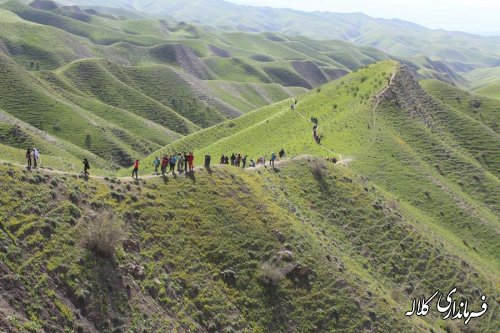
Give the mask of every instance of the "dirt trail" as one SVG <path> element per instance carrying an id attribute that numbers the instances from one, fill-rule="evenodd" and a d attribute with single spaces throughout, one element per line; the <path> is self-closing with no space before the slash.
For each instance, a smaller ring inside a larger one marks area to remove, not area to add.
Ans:
<path id="1" fill-rule="evenodd" d="M 83 172 L 78 173 L 74 172 L 68 172 L 57 170 L 53 170 L 41 167 L 31 170 L 32 174 L 42 173 L 40 174 L 57 175 L 83 177 Z M 294 161 L 315 158 L 311 155 L 302 155 L 290 158 L 286 158 L 275 161 L 275 167 Z M 90 175 L 89 179 L 96 179 L 103 180 L 108 178 L 117 179 L 126 182 L 135 182 L 136 180 L 130 176 L 121 177 L 109 176 L 98 176 Z M 247 167 L 243 170 L 251 172 L 266 168 L 271 168 L 268 161 L 266 164 L 259 164 L 254 167 Z M 0 160 L 0 165 L 14 166 L 21 169 L 27 169 L 24 164 L 16 163 Z M 162 177 L 161 175 L 150 174 L 141 176 L 139 169 L 139 181 L 141 180 L 156 179 Z M 343 159 L 336 164 L 346 166 L 353 160 L 351 159 Z M 216 164 L 209 166 L 212 171 L 226 166 L 227 165 Z M 195 173 L 206 170 L 205 166 L 199 166 L 194 168 Z M 189 173 L 180 173 L 176 172 L 176 177 L 189 176 Z M 172 177 L 172 175 L 168 173 L 167 177 Z"/>
<path id="2" fill-rule="evenodd" d="M 329 149 L 323 145 L 319 144 L 319 146 L 323 149 L 327 151 L 333 155 L 338 155 L 339 157 L 339 164 L 343 159 L 343 158 L 341 154 L 333 151 Z M 301 114 L 301 113 L 297 111 L 297 106 L 294 106 L 296 107 L 291 109 L 296 113 L 302 118 L 306 121 L 310 123 L 314 123 L 309 119 L 308 119 Z M 318 130 L 319 128 L 319 124 L 317 128 Z M 348 160 L 352 161 L 352 159 L 350 159 Z"/>

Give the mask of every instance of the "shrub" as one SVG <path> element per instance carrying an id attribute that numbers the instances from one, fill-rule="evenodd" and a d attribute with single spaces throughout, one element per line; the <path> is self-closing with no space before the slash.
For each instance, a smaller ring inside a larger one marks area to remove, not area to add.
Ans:
<path id="1" fill-rule="evenodd" d="M 311 168 L 312 172 L 315 177 L 315 178 L 320 179 L 324 178 L 326 175 L 327 169 L 325 161 L 318 159 L 316 159 L 312 161 L 312 165 Z"/>
<path id="2" fill-rule="evenodd" d="M 275 286 L 279 285 L 281 281 L 285 278 L 285 276 L 281 271 L 280 269 L 268 263 L 264 263 L 261 268 L 260 276 L 260 280 L 266 285 Z"/>
<path id="3" fill-rule="evenodd" d="M 113 258 L 116 251 L 116 246 L 120 243 L 124 236 L 124 233 L 121 224 L 116 219 L 111 216 L 103 216 L 93 219 L 85 229 L 82 236 L 82 246 L 97 255 L 107 258 Z"/>

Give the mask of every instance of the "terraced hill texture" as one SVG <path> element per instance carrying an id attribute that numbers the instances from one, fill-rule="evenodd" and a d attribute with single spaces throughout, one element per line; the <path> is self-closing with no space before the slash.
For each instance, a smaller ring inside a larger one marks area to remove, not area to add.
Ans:
<path id="1" fill-rule="evenodd" d="M 116 169 L 130 164 L 135 158 L 146 155 L 184 136 L 227 120 L 236 118 L 248 112 L 301 93 L 344 75 L 361 66 L 388 58 L 385 54 L 370 48 L 359 48 L 351 44 L 340 42 L 321 43 L 305 38 L 287 37 L 275 34 L 222 33 L 193 25 L 161 19 L 132 19 L 102 14 L 94 10 L 85 10 L 78 7 L 64 7 L 50 1 L 35 1 L 27 5 L 15 0 L 9 0 L 0 5 L 0 71 L 2 78 L 0 85 L 0 111 L 2 115 L 2 139 L 0 151 L 7 159 L 22 159 L 26 146 L 39 146 L 45 157 L 44 165 L 74 171 L 83 157 L 88 154 L 98 169 Z M 63 147 L 68 162 L 60 162 L 58 150 Z"/>

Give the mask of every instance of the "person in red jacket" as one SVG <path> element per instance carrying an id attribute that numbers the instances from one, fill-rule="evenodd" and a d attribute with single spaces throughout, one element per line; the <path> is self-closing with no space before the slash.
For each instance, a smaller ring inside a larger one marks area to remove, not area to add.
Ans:
<path id="1" fill-rule="evenodd" d="M 169 158 L 166 156 L 165 155 L 162 159 L 161 168 L 162 176 L 165 176 L 166 170 L 169 164 Z"/>
<path id="2" fill-rule="evenodd" d="M 135 178 L 138 179 L 138 175 L 139 165 L 140 165 L 139 160 L 136 160 L 134 164 L 134 168 L 132 173 L 132 177 L 133 179 L 135 174 Z"/>
<path id="3" fill-rule="evenodd" d="M 194 156 L 192 152 L 190 152 L 188 156 L 189 172 L 193 172 L 194 170 Z"/>

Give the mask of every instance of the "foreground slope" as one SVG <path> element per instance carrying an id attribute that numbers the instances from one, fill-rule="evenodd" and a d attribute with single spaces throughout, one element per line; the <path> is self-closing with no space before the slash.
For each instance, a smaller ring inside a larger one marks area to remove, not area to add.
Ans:
<path id="1" fill-rule="evenodd" d="M 216 167 L 209 172 L 199 169 L 192 176 L 165 180 L 159 178 L 137 182 L 119 179 L 85 181 L 72 176 L 53 173 L 28 173 L 15 167 L 0 166 L 3 180 L 0 184 L 0 269 L 1 273 L 0 329 L 17 332 L 34 331 L 60 332 L 67 330 L 90 332 L 118 330 L 188 332 L 246 331 L 259 332 L 375 331 L 380 332 L 448 332 L 458 330 L 491 332 L 498 324 L 493 300 L 488 314 L 466 326 L 459 322 L 443 321 L 430 314 L 423 320 L 405 317 L 413 298 L 431 294 L 437 289 L 447 291 L 456 286 L 474 309 L 479 309 L 482 292 L 492 298 L 499 291 L 496 271 L 485 270 L 469 250 L 457 251 L 456 244 L 426 224 L 426 218 L 409 205 L 387 196 L 363 177 L 311 157 L 303 157 L 276 167 L 249 172 L 227 167 Z M 126 240 L 119 245 L 115 258 L 101 256 L 80 246 L 85 230 L 112 213 L 124 231 Z"/>

